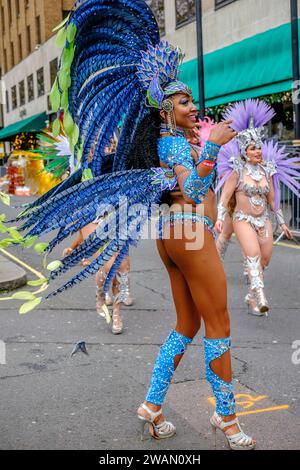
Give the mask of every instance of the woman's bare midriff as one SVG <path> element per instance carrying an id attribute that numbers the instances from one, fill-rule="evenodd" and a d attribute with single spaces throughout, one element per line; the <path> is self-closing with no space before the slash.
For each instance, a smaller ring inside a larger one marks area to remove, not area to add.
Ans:
<path id="1" fill-rule="evenodd" d="M 214 224 L 217 219 L 217 214 L 216 197 L 214 192 L 210 188 L 204 200 L 201 204 L 195 204 L 193 201 L 189 202 L 184 199 L 180 191 L 175 193 L 170 193 L 172 204 L 171 202 L 170 209 L 171 212 L 183 212 L 183 210 L 187 211 L 188 210 L 196 213 L 198 207 L 198 214 L 199 212 L 199 207 L 204 207 L 203 215 L 207 216 L 211 219 Z"/>
<path id="2" fill-rule="evenodd" d="M 254 207 L 250 204 L 249 197 L 250 196 L 245 195 L 242 191 L 238 191 L 235 193 L 236 197 L 236 202 L 235 211 L 241 211 L 249 215 L 254 217 L 258 217 L 262 215 L 265 211 L 266 207 L 265 205 L 261 205 Z"/>
<path id="3" fill-rule="evenodd" d="M 258 217 L 262 215 L 265 211 L 267 203 L 266 196 L 259 196 L 261 195 L 254 196 L 254 199 L 257 199 L 257 203 L 262 200 L 265 202 L 261 204 L 254 205 L 250 203 L 250 199 L 249 195 L 245 194 L 242 188 L 238 187 L 239 188 L 235 191 L 236 203 L 235 211 L 241 211 L 249 215 L 254 217 Z M 260 182 L 256 184 L 251 177 L 247 175 L 245 170 L 244 170 L 242 179 L 242 183 L 251 186 L 256 186 L 262 188 L 268 187 L 268 182 L 266 178 L 267 177 L 263 177 Z"/>

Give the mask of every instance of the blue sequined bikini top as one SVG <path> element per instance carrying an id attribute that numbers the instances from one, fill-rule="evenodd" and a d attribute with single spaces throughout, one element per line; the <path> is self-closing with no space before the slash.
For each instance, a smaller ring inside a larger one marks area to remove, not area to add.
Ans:
<path id="1" fill-rule="evenodd" d="M 169 168 L 173 169 L 177 165 L 181 165 L 188 169 L 192 171 L 195 167 L 195 162 L 193 158 L 191 153 L 192 147 L 189 143 L 185 137 L 179 136 L 167 136 L 162 138 L 158 139 L 158 154 L 161 161 L 166 164 Z M 171 192 L 176 192 L 180 191 L 178 184 Z M 214 190 L 213 184 L 210 184 L 210 188 Z M 216 168 L 213 173 L 216 174 Z"/>
<path id="2" fill-rule="evenodd" d="M 191 147 L 187 140 L 183 137 L 179 136 L 174 137 L 172 136 L 166 136 L 158 140 L 158 154 L 161 161 L 166 164 L 173 169 L 176 164 L 182 165 L 191 170 L 194 168 L 195 163 L 193 158 L 191 154 Z"/>

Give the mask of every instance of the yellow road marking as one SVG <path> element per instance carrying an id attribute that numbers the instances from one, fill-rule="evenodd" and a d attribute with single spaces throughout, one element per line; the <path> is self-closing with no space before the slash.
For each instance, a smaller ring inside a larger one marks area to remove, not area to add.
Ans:
<path id="1" fill-rule="evenodd" d="M 294 245 L 283 242 L 279 242 L 274 246 L 278 246 L 278 245 L 290 248 L 297 249 L 299 250 L 300 249 L 300 245 Z"/>
<path id="2" fill-rule="evenodd" d="M 30 266 L 18 258 L 13 255 L 2 248 L 1 247 L 0 252 L 1 252 L 6 256 L 10 258 L 15 262 L 34 274 L 39 278 L 37 279 L 42 279 L 46 277 L 41 273 Z M 32 293 L 35 295 L 47 289 L 47 283 L 44 283 L 38 290 Z M 10 300 L 13 298 L 11 297 L 2 297 L 4 298 L 0 298 L 0 301 L 6 300 Z"/>
<path id="3" fill-rule="evenodd" d="M 261 401 L 269 397 L 265 395 L 255 397 L 249 394 L 245 394 L 241 393 L 235 395 L 236 401 L 237 406 L 241 405 L 245 409 L 249 408 L 255 405 L 255 402 Z M 243 411 L 235 413 L 238 416 L 267 412 L 283 410 L 287 410 L 291 407 L 288 405 L 280 405 L 271 407 L 256 409 L 249 411 Z M 214 408 L 216 403 L 216 402 L 214 397 L 208 397 L 209 402 Z M 239 401 L 243 397 L 249 400 Z"/>
<path id="4" fill-rule="evenodd" d="M 236 412 L 237 416 L 252 414 L 259 413 L 275 411 L 287 409 L 291 408 L 290 407 L 289 405 L 280 405 L 282 406 L 271 407 L 262 409 L 254 410 L 243 412 Z"/>

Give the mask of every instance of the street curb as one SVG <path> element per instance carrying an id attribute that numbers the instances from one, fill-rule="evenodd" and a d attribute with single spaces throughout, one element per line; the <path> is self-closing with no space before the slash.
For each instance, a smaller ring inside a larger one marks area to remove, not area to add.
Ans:
<path id="1" fill-rule="evenodd" d="M 0 254 L 0 291 L 7 291 L 14 290 L 20 287 L 25 285 L 27 282 L 27 276 L 25 270 L 15 264 Z"/>

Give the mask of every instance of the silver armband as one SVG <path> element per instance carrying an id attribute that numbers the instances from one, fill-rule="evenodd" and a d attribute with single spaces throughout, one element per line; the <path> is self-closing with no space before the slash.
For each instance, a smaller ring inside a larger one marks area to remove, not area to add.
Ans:
<path id="1" fill-rule="evenodd" d="M 222 202 L 220 202 L 217 207 L 218 209 L 217 219 L 223 221 L 225 220 L 226 212 L 227 214 L 227 209 L 223 206 Z"/>
<path id="2" fill-rule="evenodd" d="M 274 212 L 276 220 L 279 225 L 280 226 L 284 224 L 285 224 L 285 222 L 282 210 L 280 209 L 278 209 L 278 210 Z"/>

